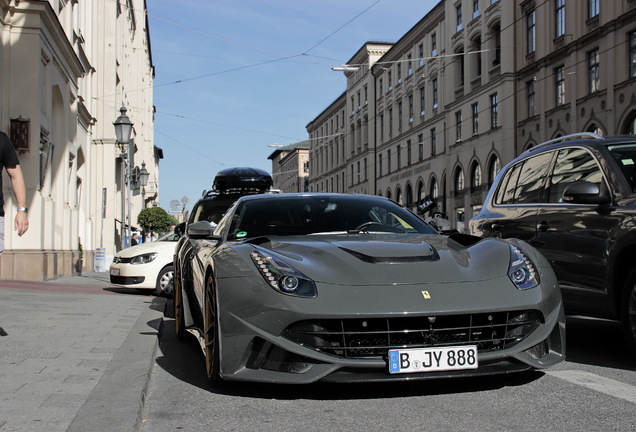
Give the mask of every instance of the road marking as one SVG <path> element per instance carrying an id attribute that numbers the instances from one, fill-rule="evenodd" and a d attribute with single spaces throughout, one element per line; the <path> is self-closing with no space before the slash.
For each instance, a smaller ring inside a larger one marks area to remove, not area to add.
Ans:
<path id="1" fill-rule="evenodd" d="M 572 370 L 565 370 L 561 371 L 546 371 L 546 374 L 559 378 L 572 383 L 618 398 L 628 401 L 632 403 L 636 403 L 636 386 L 620 382 L 612 379 L 606 378 L 600 376 L 589 372 Z"/>

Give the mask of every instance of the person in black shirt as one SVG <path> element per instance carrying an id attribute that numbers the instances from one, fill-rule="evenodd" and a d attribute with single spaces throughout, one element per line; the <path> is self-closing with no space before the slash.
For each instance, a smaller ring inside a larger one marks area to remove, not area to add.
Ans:
<path id="1" fill-rule="evenodd" d="M 16 200 L 17 206 L 17 210 L 14 222 L 14 231 L 15 229 L 20 237 L 27 231 L 29 225 L 28 218 L 28 209 L 26 205 L 26 188 L 24 179 L 17 155 L 9 137 L 4 133 L 0 131 L 0 255 L 4 249 L 4 199 L 2 191 L 2 177 L 1 172 L 4 167 L 11 181 L 12 187 Z"/>

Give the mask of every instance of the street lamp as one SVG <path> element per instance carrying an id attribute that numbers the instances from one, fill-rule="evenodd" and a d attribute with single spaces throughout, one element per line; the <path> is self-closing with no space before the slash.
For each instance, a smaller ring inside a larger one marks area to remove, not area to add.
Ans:
<path id="1" fill-rule="evenodd" d="M 126 246 L 125 215 L 125 198 L 123 186 L 126 182 L 128 195 L 130 195 L 130 181 L 127 182 L 127 177 L 130 178 L 130 173 L 126 177 L 126 161 L 127 157 L 125 147 L 129 146 L 133 125 L 133 124 L 126 114 L 127 110 L 123 104 L 120 110 L 120 115 L 113 124 L 115 128 L 116 139 L 117 143 L 121 144 L 121 183 L 122 187 L 121 196 L 121 228 L 120 233 L 121 247 L 123 250 Z M 130 213 L 128 216 L 128 229 L 130 232 Z"/>
<path id="2" fill-rule="evenodd" d="M 144 162 L 143 160 L 141 169 L 135 166 L 136 172 L 136 180 L 142 188 L 141 195 L 142 193 L 143 209 L 147 208 L 146 207 L 145 194 L 145 187 L 148 183 L 149 177 L 149 172 L 146 168 L 145 160 Z"/>

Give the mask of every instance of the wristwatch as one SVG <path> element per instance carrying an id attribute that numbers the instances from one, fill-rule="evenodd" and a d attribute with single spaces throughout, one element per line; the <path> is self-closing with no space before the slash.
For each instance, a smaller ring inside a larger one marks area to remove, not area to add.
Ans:
<path id="1" fill-rule="evenodd" d="M 28 207 L 19 207 L 18 206 L 17 211 L 22 211 L 26 213 L 28 213 Z"/>

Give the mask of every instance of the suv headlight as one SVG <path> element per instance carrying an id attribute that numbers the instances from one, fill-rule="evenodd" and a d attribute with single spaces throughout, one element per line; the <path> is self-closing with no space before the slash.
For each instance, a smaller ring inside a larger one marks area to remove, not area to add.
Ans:
<path id="1" fill-rule="evenodd" d="M 280 259 L 272 256 L 264 251 L 256 249 L 250 255 L 259 272 L 263 277 L 269 286 L 284 294 L 293 295 L 303 297 L 317 297 L 317 290 L 314 281 L 309 278 Z"/>
<path id="2" fill-rule="evenodd" d="M 509 245 L 510 251 L 510 261 L 508 275 L 511 280 L 516 287 L 521 290 L 524 290 L 536 287 L 539 283 L 539 277 L 535 266 L 530 260 L 520 249 L 513 245 Z"/>
<path id="3" fill-rule="evenodd" d="M 131 259 L 130 263 L 133 264 L 145 264 L 153 261 L 158 256 L 158 252 L 151 252 L 153 253 L 149 253 L 136 256 L 132 258 Z"/>

